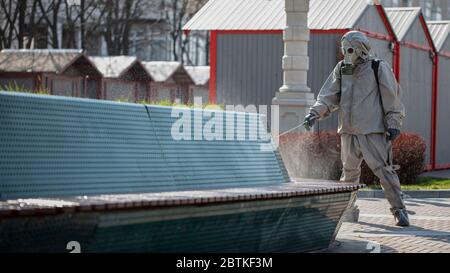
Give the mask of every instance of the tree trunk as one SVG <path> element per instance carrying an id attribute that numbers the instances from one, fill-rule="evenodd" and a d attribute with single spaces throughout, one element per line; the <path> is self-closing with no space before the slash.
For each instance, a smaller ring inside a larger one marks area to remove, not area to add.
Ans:
<path id="1" fill-rule="evenodd" d="M 25 20 L 27 5 L 27 0 L 19 0 L 18 2 L 19 16 L 18 29 L 19 27 L 18 36 L 18 47 L 20 48 L 24 48 L 24 34 L 25 24 Z"/>
<path id="2" fill-rule="evenodd" d="M 35 21 L 35 15 L 37 10 L 38 0 L 34 0 L 31 12 L 30 19 L 28 26 L 28 40 L 26 45 L 24 46 L 27 48 L 31 48 L 31 46 L 36 35 L 36 25 L 39 23 Z M 40 22 L 42 20 L 42 16 L 38 21 Z"/>
<path id="3" fill-rule="evenodd" d="M 52 35 L 52 44 L 53 48 L 59 48 L 58 29 L 58 16 L 60 0 L 58 0 L 58 1 L 57 5 L 56 3 L 53 9 L 53 19 L 51 27 Z"/>
<path id="4" fill-rule="evenodd" d="M 17 19 L 18 13 L 19 9 L 18 11 L 17 5 L 15 8 L 13 13 L 13 5 L 12 1 L 9 1 L 9 4 L 7 8 L 5 6 L 5 15 L 7 16 L 9 27 L 8 35 L 6 40 L 5 43 L 5 47 L 7 48 L 11 48 L 13 42 L 15 29 L 15 23 Z"/>
<path id="5" fill-rule="evenodd" d="M 81 44 L 81 48 L 84 49 L 86 48 L 85 39 L 85 7 L 85 0 L 81 0 L 80 3 L 80 34 Z"/>

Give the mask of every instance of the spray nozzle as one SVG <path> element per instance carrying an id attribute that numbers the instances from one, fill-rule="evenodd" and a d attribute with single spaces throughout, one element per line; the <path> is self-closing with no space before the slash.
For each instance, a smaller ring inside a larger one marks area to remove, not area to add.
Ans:
<path id="1" fill-rule="evenodd" d="M 314 122 L 317 118 L 317 116 L 310 114 L 306 117 L 306 118 L 303 124 L 303 127 L 308 131 L 310 131 L 312 126 L 314 123 Z"/>

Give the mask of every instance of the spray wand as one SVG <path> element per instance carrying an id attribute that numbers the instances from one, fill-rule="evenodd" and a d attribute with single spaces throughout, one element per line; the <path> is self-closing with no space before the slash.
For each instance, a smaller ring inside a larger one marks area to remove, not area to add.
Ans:
<path id="1" fill-rule="evenodd" d="M 287 134 L 292 132 L 301 127 L 304 127 L 307 131 L 311 131 L 311 128 L 308 121 L 306 121 L 297 126 L 290 129 L 291 130 L 286 131 L 281 134 L 279 134 L 279 138 L 280 137 Z M 317 119 L 316 115 L 309 120 L 313 121 Z"/>

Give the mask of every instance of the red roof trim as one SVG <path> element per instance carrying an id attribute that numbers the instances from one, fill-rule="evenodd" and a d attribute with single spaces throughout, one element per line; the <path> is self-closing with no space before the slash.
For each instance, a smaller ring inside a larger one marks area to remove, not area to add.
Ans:
<path id="1" fill-rule="evenodd" d="M 436 49 L 428 27 L 422 13 L 419 15 L 419 19 L 421 23 L 423 29 L 424 29 L 426 36 L 428 42 L 431 48 L 435 53 L 436 51 Z"/>
<path id="2" fill-rule="evenodd" d="M 259 34 L 282 34 L 283 32 L 283 30 L 215 30 L 210 33 L 215 32 L 218 34 Z"/>
<path id="3" fill-rule="evenodd" d="M 397 40 L 394 29 L 393 29 L 391 24 L 383 7 L 377 2 L 379 1 L 374 1 L 375 5 L 376 8 L 382 20 L 384 25 L 388 32 L 390 37 L 393 39 L 391 40 Z"/>
<path id="4" fill-rule="evenodd" d="M 342 34 L 342 35 L 351 30 L 352 29 L 330 29 L 326 30 L 318 29 L 311 29 L 310 32 L 314 34 Z"/>

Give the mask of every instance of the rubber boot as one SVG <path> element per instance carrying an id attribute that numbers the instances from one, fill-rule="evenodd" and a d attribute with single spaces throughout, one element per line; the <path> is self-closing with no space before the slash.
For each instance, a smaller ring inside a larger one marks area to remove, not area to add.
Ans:
<path id="1" fill-rule="evenodd" d="M 410 225 L 408 214 L 406 210 L 407 209 L 391 209 L 392 212 L 394 216 L 396 223 L 397 226 L 406 227 Z"/>

